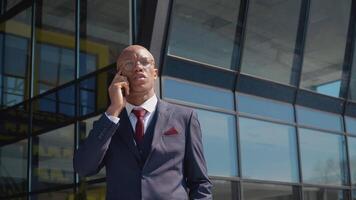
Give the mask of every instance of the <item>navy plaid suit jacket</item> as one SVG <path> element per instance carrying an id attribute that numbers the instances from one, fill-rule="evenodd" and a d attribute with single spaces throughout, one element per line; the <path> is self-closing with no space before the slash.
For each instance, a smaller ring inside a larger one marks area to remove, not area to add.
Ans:
<path id="1" fill-rule="evenodd" d="M 174 200 L 197 199 L 212 199 L 211 190 L 212 185 L 208 177 L 205 159 L 203 153 L 201 128 L 195 112 L 191 109 L 175 105 L 159 100 L 156 108 L 155 117 L 151 120 L 153 133 L 151 147 L 144 160 L 133 141 L 133 131 L 125 109 L 120 113 L 120 120 L 118 124 L 114 124 L 104 114 L 98 121 L 94 122 L 93 128 L 89 135 L 76 151 L 74 157 L 74 169 L 81 176 L 89 176 L 98 173 L 103 166 L 106 166 L 107 186 L 106 199 L 113 200 L 138 200 L 142 199 L 149 200 Z"/>

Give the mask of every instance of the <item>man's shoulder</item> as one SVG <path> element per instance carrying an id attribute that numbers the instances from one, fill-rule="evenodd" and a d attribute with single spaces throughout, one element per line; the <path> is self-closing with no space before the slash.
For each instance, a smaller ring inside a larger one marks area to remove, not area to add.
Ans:
<path id="1" fill-rule="evenodd" d="M 174 113 L 174 115 L 181 115 L 181 114 L 190 116 L 191 114 L 195 112 L 194 109 L 191 108 L 186 106 L 175 104 L 168 102 L 164 100 L 160 100 L 160 102 L 166 109 L 167 107 L 167 111 Z"/>

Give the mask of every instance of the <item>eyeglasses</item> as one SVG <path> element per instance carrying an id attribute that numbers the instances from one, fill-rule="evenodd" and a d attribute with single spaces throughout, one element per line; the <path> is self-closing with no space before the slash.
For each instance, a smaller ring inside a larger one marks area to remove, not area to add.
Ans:
<path id="1" fill-rule="evenodd" d="M 135 64 L 140 64 L 144 69 L 148 68 L 153 64 L 153 60 L 147 59 L 141 59 L 136 61 L 130 60 L 122 63 L 121 65 L 125 71 L 130 71 L 137 65 Z"/>

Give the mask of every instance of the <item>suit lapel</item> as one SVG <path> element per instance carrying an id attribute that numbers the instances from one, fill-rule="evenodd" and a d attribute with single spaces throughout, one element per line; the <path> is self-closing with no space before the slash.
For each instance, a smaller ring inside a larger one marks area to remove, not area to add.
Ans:
<path id="1" fill-rule="evenodd" d="M 155 150 L 159 146 L 163 132 L 162 133 L 163 128 L 168 122 L 171 115 L 169 111 L 168 112 L 168 107 L 166 103 L 160 100 L 158 100 L 156 112 L 157 112 L 157 119 L 154 126 L 154 130 L 152 142 L 150 150 L 143 168 L 145 168 L 145 167 L 149 161 L 152 154 Z"/>
<path id="2" fill-rule="evenodd" d="M 128 147 L 131 152 L 135 155 L 136 159 L 140 162 L 140 156 L 137 148 L 134 143 L 133 135 L 134 135 L 132 126 L 131 125 L 126 109 L 123 109 L 121 113 L 120 114 L 120 123 L 118 132 L 121 137 Z"/>

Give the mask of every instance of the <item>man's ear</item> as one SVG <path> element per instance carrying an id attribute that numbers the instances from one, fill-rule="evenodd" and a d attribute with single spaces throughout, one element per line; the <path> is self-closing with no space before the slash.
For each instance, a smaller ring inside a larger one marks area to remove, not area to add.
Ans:
<path id="1" fill-rule="evenodd" d="M 158 75 L 158 69 L 154 68 L 154 79 L 157 79 Z"/>

